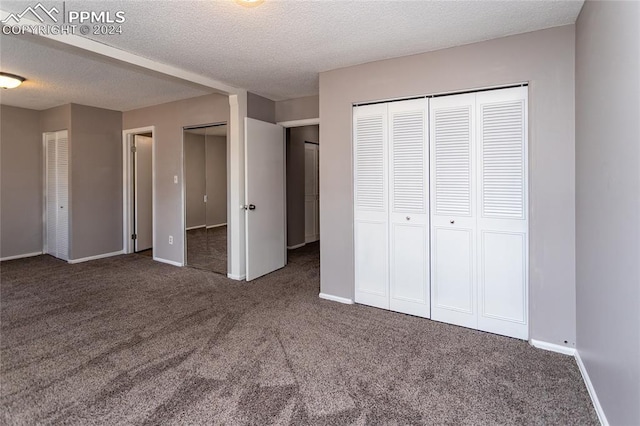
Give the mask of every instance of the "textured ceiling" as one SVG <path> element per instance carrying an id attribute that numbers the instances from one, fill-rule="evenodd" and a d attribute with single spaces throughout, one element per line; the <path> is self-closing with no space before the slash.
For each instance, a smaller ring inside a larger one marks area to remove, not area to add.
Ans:
<path id="1" fill-rule="evenodd" d="M 377 60 L 413 54 L 562 25 L 574 23 L 584 1 L 289 1 L 267 0 L 256 8 L 241 7 L 232 0 L 182 1 L 112 1 L 95 2 L 81 1 L 66 1 L 66 10 L 124 10 L 126 18 L 122 35 L 89 36 L 100 42 L 148 58 L 224 82 L 276 100 L 318 94 L 318 72 Z M 38 54 L 14 52 L 5 55 L 3 40 L 2 68 L 17 61 L 16 54 L 30 56 L 22 63 L 26 67 L 42 64 Z M 0 6 L 4 11 L 19 12 L 32 2 L 18 2 L 3 0 Z M 127 80 L 106 66 L 98 80 Z M 42 0 L 46 6 L 62 3 Z M 58 64 L 53 67 L 59 70 L 68 65 Z M 69 83 L 55 81 L 61 86 Z"/>
<path id="2" fill-rule="evenodd" d="M 0 91 L 0 100 L 2 104 L 40 110 L 68 103 L 73 103 L 123 111 L 208 94 L 211 90 L 111 60 L 40 38 L 2 35 L 0 39 L 0 64 L 2 71 L 16 74 L 26 77 L 27 81 L 17 89 Z"/>

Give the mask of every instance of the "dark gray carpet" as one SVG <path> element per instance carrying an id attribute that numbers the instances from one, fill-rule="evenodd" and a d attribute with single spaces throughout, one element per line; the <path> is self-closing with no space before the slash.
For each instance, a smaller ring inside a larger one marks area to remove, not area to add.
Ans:
<path id="1" fill-rule="evenodd" d="M 536 349 L 520 341 L 363 306 L 349 306 L 319 299 L 319 267 L 318 244 L 292 251 L 288 267 L 250 283 L 233 282 L 218 274 L 157 263 L 143 255 L 128 255 L 73 265 L 45 256 L 1 263 L 1 361 L 0 424 L 24 424 L 226 424 L 331 425 L 356 424 L 516 424 L 589 425 L 598 423 L 574 359 Z"/>
<path id="2" fill-rule="evenodd" d="M 187 263 L 189 266 L 212 271 L 226 275 L 227 273 L 227 225 L 208 229 L 202 228 L 190 230 L 186 231 L 187 237 Z"/>

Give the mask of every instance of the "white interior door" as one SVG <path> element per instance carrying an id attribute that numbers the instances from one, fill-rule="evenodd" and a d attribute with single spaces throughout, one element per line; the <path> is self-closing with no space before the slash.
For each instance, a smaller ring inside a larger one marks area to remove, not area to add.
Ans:
<path id="1" fill-rule="evenodd" d="M 462 94 L 435 98 L 431 100 L 430 109 L 431 214 L 431 244 L 432 256 L 431 275 L 432 319 L 472 328 L 477 328 L 477 285 L 475 240 L 476 236 L 476 224 L 474 195 L 475 171 L 475 94 Z"/>
<path id="2" fill-rule="evenodd" d="M 319 240 L 319 166 L 318 145 L 311 143 L 305 143 L 305 244 Z"/>
<path id="3" fill-rule="evenodd" d="M 45 191 L 46 197 L 46 239 L 44 252 L 63 260 L 69 260 L 69 195 L 68 170 L 69 166 L 68 149 L 68 131 L 45 133 L 46 169 L 45 173 L 46 179 L 46 187 Z"/>
<path id="4" fill-rule="evenodd" d="M 418 99 L 391 103 L 388 106 L 389 134 L 389 160 L 390 228 L 389 232 L 390 244 L 390 310 L 430 318 L 429 266 L 429 203 L 428 190 L 429 186 L 428 147 L 428 99 Z"/>
<path id="5" fill-rule="evenodd" d="M 249 281 L 269 273 L 285 266 L 286 260 L 285 163 L 285 143 L 284 130 L 281 126 L 245 117 L 245 181 L 246 185 L 245 200 L 247 205 L 245 210 L 246 226 L 246 280 Z"/>
<path id="6" fill-rule="evenodd" d="M 354 171 L 354 238 L 355 260 L 355 302 L 389 310 L 389 281 L 388 206 L 388 123 L 386 103 L 355 107 L 353 111 Z"/>
<path id="7" fill-rule="evenodd" d="M 146 250 L 152 248 L 152 172 L 152 138 L 147 136 L 135 135 L 134 140 L 135 151 L 134 154 L 134 190 L 135 231 L 136 237 L 134 241 L 135 252 Z"/>

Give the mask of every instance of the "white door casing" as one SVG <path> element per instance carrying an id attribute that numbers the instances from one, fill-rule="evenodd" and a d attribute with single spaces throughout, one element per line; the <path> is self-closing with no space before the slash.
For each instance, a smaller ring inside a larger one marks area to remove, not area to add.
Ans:
<path id="1" fill-rule="evenodd" d="M 282 126 L 245 117 L 245 194 L 246 206 L 245 210 L 246 236 L 246 280 L 249 281 L 284 267 L 286 262 L 286 227 L 285 196 L 286 192 L 285 171 L 285 145 L 284 130 Z"/>
<path id="2" fill-rule="evenodd" d="M 152 194 L 152 138 L 147 136 L 135 135 L 133 139 L 133 143 L 135 147 L 134 158 L 135 181 L 134 185 L 135 191 L 134 195 L 135 213 L 135 228 L 136 238 L 134 241 L 135 252 L 146 250 L 152 248 L 153 231 L 152 222 L 153 217 L 152 214 L 153 205 Z"/>
<path id="3" fill-rule="evenodd" d="M 318 145 L 311 143 L 305 143 L 305 244 L 319 240 L 319 155 Z"/>

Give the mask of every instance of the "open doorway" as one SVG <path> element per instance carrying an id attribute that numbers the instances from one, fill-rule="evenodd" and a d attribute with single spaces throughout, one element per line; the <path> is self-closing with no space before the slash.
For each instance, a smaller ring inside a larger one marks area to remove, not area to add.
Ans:
<path id="1" fill-rule="evenodd" d="M 287 209 L 287 249 L 293 250 L 309 244 L 318 244 L 320 235 L 319 226 L 319 136 L 319 124 L 313 124 L 286 128 L 286 155 Z"/>
<path id="2" fill-rule="evenodd" d="M 228 210 L 227 155 L 227 123 L 196 126 L 183 128 L 183 144 L 185 199 L 185 265 L 227 275 L 228 269 L 228 238 L 227 215 Z"/>
<path id="3" fill-rule="evenodd" d="M 154 177 L 155 145 L 154 136 L 154 126 L 142 128 L 125 130 L 123 134 L 123 163 L 124 167 L 123 200 L 124 211 L 123 225 L 123 252 L 128 253 L 137 253 L 153 257 L 154 235 L 155 226 L 154 203 L 155 184 Z"/>

